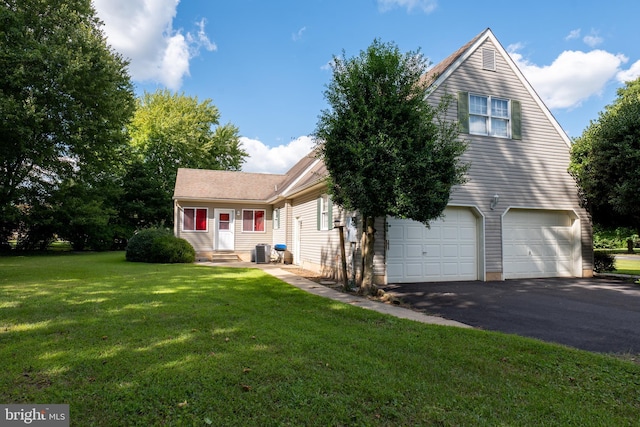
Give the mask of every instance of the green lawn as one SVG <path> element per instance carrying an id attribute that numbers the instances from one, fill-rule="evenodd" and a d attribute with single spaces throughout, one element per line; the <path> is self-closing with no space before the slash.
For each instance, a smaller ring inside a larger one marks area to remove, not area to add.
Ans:
<path id="1" fill-rule="evenodd" d="M 636 276 L 640 276 L 640 256 L 637 260 L 617 259 L 615 264 L 616 268 L 615 273 L 622 274 L 627 274 Z"/>
<path id="2" fill-rule="evenodd" d="M 443 426 L 550 425 L 636 425 L 640 419 L 640 366 L 614 358 L 503 334 L 422 324 L 383 315 L 305 293 L 255 269 L 214 268 L 192 265 L 152 265 L 125 262 L 123 253 L 0 258 L 0 403 L 70 403 L 72 426 L 223 425 L 227 426 L 312 425 L 439 425 Z"/>

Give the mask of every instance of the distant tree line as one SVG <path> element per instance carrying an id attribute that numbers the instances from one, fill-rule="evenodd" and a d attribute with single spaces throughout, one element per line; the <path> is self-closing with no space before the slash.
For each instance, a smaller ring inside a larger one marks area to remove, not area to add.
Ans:
<path id="1" fill-rule="evenodd" d="M 212 102 L 164 90 L 144 94 L 137 100 L 127 70 L 128 62 L 109 47 L 90 0 L 6 0 L 0 5 L 0 113 L 3 119 L 0 125 L 0 243 L 5 249 L 9 240 L 16 238 L 18 249 L 44 249 L 56 238 L 68 240 L 76 250 L 121 248 L 136 230 L 151 226 L 172 226 L 172 193 L 178 167 L 239 170 L 246 156 L 239 143 L 239 130 L 231 124 L 219 125 L 220 114 Z"/>

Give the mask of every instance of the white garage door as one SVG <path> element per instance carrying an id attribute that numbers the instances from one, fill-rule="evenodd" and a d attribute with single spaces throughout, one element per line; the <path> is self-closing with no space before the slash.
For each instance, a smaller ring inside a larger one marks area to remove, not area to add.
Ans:
<path id="1" fill-rule="evenodd" d="M 569 213 L 553 211 L 517 210 L 511 210 L 504 216 L 503 227 L 504 279 L 517 278 L 563 277 L 574 276 L 574 265 L 575 241 L 573 220 Z"/>
<path id="2" fill-rule="evenodd" d="M 412 220 L 388 218 L 387 281 L 390 283 L 406 283 L 428 281 L 449 281 L 472 280 L 478 279 L 477 245 L 477 219 L 468 208 L 446 208 L 443 219 L 432 222 L 429 230 L 423 224 Z"/>

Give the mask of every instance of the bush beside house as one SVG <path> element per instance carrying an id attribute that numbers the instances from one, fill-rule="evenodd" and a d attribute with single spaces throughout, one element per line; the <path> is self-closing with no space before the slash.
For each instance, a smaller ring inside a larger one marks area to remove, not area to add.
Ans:
<path id="1" fill-rule="evenodd" d="M 195 261 L 195 251 L 192 245 L 184 239 L 175 237 L 171 231 L 163 228 L 149 228 L 140 231 L 130 238 L 126 250 L 126 257 L 127 261 L 140 262 L 163 263 L 191 263 Z"/>

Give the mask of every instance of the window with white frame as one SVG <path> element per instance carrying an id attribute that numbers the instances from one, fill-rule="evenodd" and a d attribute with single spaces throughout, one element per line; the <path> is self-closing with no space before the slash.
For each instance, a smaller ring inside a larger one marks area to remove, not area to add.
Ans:
<path id="1" fill-rule="evenodd" d="M 242 210 L 242 232 L 265 232 L 265 210 L 256 209 L 254 210 L 250 209 Z"/>
<path id="2" fill-rule="evenodd" d="M 318 198 L 318 230 L 329 230 L 332 219 L 332 205 L 330 197 L 326 193 Z"/>
<path id="3" fill-rule="evenodd" d="M 207 231 L 208 227 L 207 228 L 208 222 L 207 220 L 208 216 L 208 208 L 193 208 L 189 207 L 183 209 L 183 213 L 182 228 L 183 231 Z"/>
<path id="4" fill-rule="evenodd" d="M 273 211 L 273 228 L 276 229 L 280 229 L 280 222 L 281 208 L 275 208 Z"/>
<path id="5" fill-rule="evenodd" d="M 510 115 L 509 100 L 495 97 L 469 94 L 469 134 L 486 135 L 509 138 L 510 136 Z"/>

